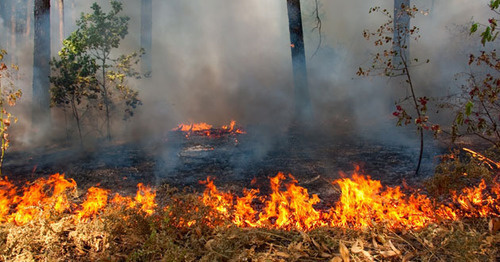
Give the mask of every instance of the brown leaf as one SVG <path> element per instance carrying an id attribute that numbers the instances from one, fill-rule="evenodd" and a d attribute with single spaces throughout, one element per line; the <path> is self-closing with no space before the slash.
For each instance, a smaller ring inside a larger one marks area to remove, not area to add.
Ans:
<path id="1" fill-rule="evenodd" d="M 320 255 L 321 257 L 326 258 L 332 257 L 332 255 L 324 252 L 323 251 Z"/>
<path id="2" fill-rule="evenodd" d="M 349 250 L 348 249 L 342 241 L 339 241 L 339 251 L 344 262 L 349 262 L 350 260 Z"/>
<path id="3" fill-rule="evenodd" d="M 361 242 L 358 238 L 358 241 L 357 239 L 355 243 L 351 248 L 351 252 L 352 252 L 356 254 L 362 252 L 364 249 L 362 241 Z"/>
<path id="4" fill-rule="evenodd" d="M 380 251 L 380 254 L 385 258 L 387 258 L 397 256 L 397 253 L 393 251 Z"/>
<path id="5" fill-rule="evenodd" d="M 370 261 L 374 261 L 373 257 L 371 255 L 368 251 L 363 250 L 362 253 L 365 257 L 367 259 Z"/>
<path id="6" fill-rule="evenodd" d="M 212 245 L 215 241 L 214 239 L 211 239 L 207 241 L 205 245 L 205 249 L 206 248 L 209 250 L 213 250 Z"/>
<path id="7" fill-rule="evenodd" d="M 490 233 L 495 234 L 496 234 L 496 232 L 500 230 L 500 218 L 492 218 L 489 222 L 489 227 Z"/>
<path id="8" fill-rule="evenodd" d="M 290 255 L 286 253 L 278 251 L 278 252 L 275 253 L 276 255 L 281 257 L 288 258 L 290 257 Z"/>
<path id="9" fill-rule="evenodd" d="M 388 242 L 390 247 L 397 255 L 401 255 L 401 253 L 392 243 L 390 239 Z"/>
<path id="10" fill-rule="evenodd" d="M 343 261 L 341 257 L 335 256 L 337 257 L 332 258 L 329 262 L 342 262 Z"/>

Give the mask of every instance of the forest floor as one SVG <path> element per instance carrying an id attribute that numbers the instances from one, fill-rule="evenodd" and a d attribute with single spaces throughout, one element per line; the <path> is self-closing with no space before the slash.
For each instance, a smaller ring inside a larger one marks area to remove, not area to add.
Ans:
<path id="1" fill-rule="evenodd" d="M 40 260 L 63 261 L 71 260 L 80 261 L 96 260 L 115 261 L 337 261 L 487 261 L 496 261 L 500 256 L 500 235 L 495 227 L 499 225 L 498 214 L 479 218 L 466 218 L 455 221 L 440 221 L 418 229 L 392 228 L 383 223 L 360 229 L 335 227 L 321 227 L 309 230 L 236 227 L 224 217 L 213 213 L 201 202 L 200 197 L 206 185 L 198 183 L 210 176 L 221 192 L 243 192 L 243 188 L 258 188 L 264 196 L 272 192 L 268 180 L 279 172 L 291 173 L 297 180 L 297 185 L 306 188 L 310 194 L 317 194 L 323 203 L 336 203 L 341 192 L 330 182 L 349 175 L 359 166 L 361 173 L 390 186 L 407 186 L 422 189 L 425 180 L 432 177 L 441 155 L 449 152 L 445 147 L 435 146 L 426 149 L 420 175 L 414 175 L 418 152 L 417 142 L 414 146 L 377 142 L 356 136 L 331 137 L 318 135 L 307 137 L 294 135 L 266 137 L 249 128 L 246 134 L 233 134 L 214 137 L 200 136 L 187 136 L 181 132 L 171 132 L 157 141 L 145 143 L 112 143 L 89 150 L 58 146 L 27 151 L 23 150 L 8 152 L 3 173 L 18 187 L 32 185 L 35 180 L 56 173 L 65 173 L 67 179 L 74 179 L 78 185 L 78 195 L 73 197 L 76 204 L 61 214 L 41 206 L 36 216 L 26 224 L 6 223 L 0 224 L 0 261 L 36 261 Z M 156 188 L 157 207 L 152 215 L 145 215 L 142 211 L 128 208 L 103 207 L 98 216 L 82 222 L 75 218 L 90 187 L 97 186 L 125 196 L 134 196 L 139 182 Z M 186 227 L 188 218 L 199 222 Z M 317 208 L 328 208 L 320 203 Z"/>
<path id="2" fill-rule="evenodd" d="M 95 185 L 121 193 L 134 193 L 138 183 L 154 186 L 165 184 L 178 188 L 191 187 L 197 190 L 203 190 L 204 186 L 198 183 L 210 176 L 225 189 L 238 191 L 249 186 L 254 178 L 262 185 L 266 185 L 268 179 L 279 172 L 290 173 L 298 180 L 300 185 L 309 189 L 312 193 L 323 195 L 331 193 L 325 183 L 340 178 L 342 173 L 349 174 L 359 166 L 363 173 L 388 185 L 401 185 L 403 181 L 412 184 L 417 184 L 426 178 L 432 176 L 434 167 L 439 161 L 439 156 L 448 153 L 447 148 L 436 146 L 426 148 L 420 175 L 414 176 L 418 153 L 418 143 L 411 147 L 397 144 L 376 142 L 355 136 L 331 137 L 318 135 L 313 138 L 306 138 L 290 135 L 283 137 L 263 137 L 250 131 L 246 134 L 235 134 L 219 137 L 193 136 L 186 138 L 182 132 L 172 132 L 157 141 L 145 143 L 106 143 L 102 146 L 84 150 L 78 147 L 66 147 L 57 145 L 29 150 L 10 151 L 6 156 L 3 174 L 19 185 L 46 176 L 57 173 L 64 173 L 66 177 L 74 179 L 83 191 Z"/>

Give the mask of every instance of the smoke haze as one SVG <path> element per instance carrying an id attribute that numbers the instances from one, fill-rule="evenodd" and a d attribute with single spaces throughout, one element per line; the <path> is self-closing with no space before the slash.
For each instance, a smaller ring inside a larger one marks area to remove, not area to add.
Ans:
<path id="1" fill-rule="evenodd" d="M 153 78 L 130 80 L 130 84 L 139 91 L 143 103 L 133 119 L 123 125 L 119 117 L 115 121 L 115 132 L 139 139 L 160 136 L 181 122 L 194 122 L 203 121 L 216 125 L 227 124 L 232 118 L 243 125 L 275 126 L 271 131 L 286 130 L 293 113 L 293 88 L 286 1 L 252 0 L 239 1 L 219 0 L 176 0 L 162 1 L 153 1 Z M 314 12 L 314 0 L 302 1 L 302 7 L 310 88 L 317 124 L 333 133 L 348 130 L 366 134 L 374 126 L 385 126 L 396 134 L 401 131 L 392 127 L 396 122 L 391 116 L 395 99 L 407 92 L 396 84 L 399 80 L 373 77 L 361 78 L 355 75 L 358 67 L 370 67 L 370 55 L 375 52 L 372 42 L 365 40 L 362 35 L 364 29 L 375 30 L 385 19 L 379 14 L 368 14 L 369 7 L 378 5 L 392 10 L 393 0 L 377 1 L 319 1 L 322 30 L 322 45 L 316 50 L 319 39 Z M 411 1 L 424 11 L 434 6 L 428 15 L 418 15 L 411 23 L 421 28 L 421 40 L 410 43 L 412 58 L 431 59 L 431 63 L 415 69 L 416 81 L 423 88 L 417 96 L 431 96 L 444 94 L 459 83 L 452 82 L 454 74 L 467 70 L 467 50 L 453 35 L 455 26 L 467 24 L 473 18 L 483 19 L 488 16 L 486 5 L 489 1 L 469 1 L 465 0 L 439 1 Z M 124 40 L 120 51 L 127 53 L 140 49 L 140 1 L 124 1 L 124 14 L 130 15 L 129 34 Z M 23 105 L 29 105 L 31 97 L 32 39 L 21 48 L 11 48 L 18 60 L 24 80 L 19 85 L 24 91 Z M 75 29 L 75 20 L 81 12 L 90 12 L 91 1 L 65 1 L 65 36 Z M 59 48 L 57 11 L 54 4 L 51 11 L 52 33 L 52 56 L 56 55 Z M 17 108 L 20 123 L 16 130 L 28 130 L 30 117 L 26 116 L 30 111 Z M 2 38 L 8 38 L 10 30 L 0 27 Z M 96 1 L 109 11 L 109 1 Z M 23 141 L 22 135 L 15 138 Z"/>

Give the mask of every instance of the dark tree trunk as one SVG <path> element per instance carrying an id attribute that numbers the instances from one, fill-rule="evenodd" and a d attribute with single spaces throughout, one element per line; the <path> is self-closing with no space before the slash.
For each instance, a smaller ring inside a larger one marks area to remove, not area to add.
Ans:
<path id="1" fill-rule="evenodd" d="M 4 27 L 5 32 L 6 31 L 10 31 L 11 27 L 12 15 L 11 9 L 12 11 L 12 6 L 11 1 L 0 0 L 0 15 L 3 22 L 0 26 Z M 10 50 L 11 47 L 8 45 L 10 44 L 10 38 L 4 36 L 0 38 L 0 48 L 5 49 L 10 53 L 14 51 Z M 10 61 L 10 55 L 9 55 L 4 58 L 4 61 Z"/>
<path id="2" fill-rule="evenodd" d="M 394 58 L 395 66 L 402 65 L 401 56 L 408 62 L 409 55 L 410 41 L 409 35 L 410 21 L 410 17 L 408 14 L 407 9 L 410 8 L 410 0 L 394 0 L 394 42 L 393 49 L 395 53 Z"/>
<path id="3" fill-rule="evenodd" d="M 35 131 L 45 131 L 49 124 L 50 118 L 50 98 L 49 93 L 50 81 L 49 83 L 50 67 L 49 63 L 50 59 L 50 0 L 35 0 L 34 13 L 34 45 L 33 90 L 32 115 L 32 121 Z"/>
<path id="4" fill-rule="evenodd" d="M 306 63 L 303 32 L 300 1 L 301 0 L 287 0 L 287 5 L 291 47 L 291 51 L 293 68 L 295 107 L 295 116 L 297 121 L 301 123 L 310 118 L 312 114 L 310 97 L 309 93 Z"/>
<path id="5" fill-rule="evenodd" d="M 16 8 L 15 13 L 15 34 L 16 32 L 15 44 L 16 48 L 20 50 L 23 50 L 27 41 L 26 36 L 27 27 L 27 23 L 28 1 L 26 0 L 17 0 Z M 16 65 L 19 61 L 15 61 Z"/>
<path id="6" fill-rule="evenodd" d="M 144 49 L 145 53 L 142 58 L 142 72 L 145 77 L 150 77 L 152 72 L 152 54 L 151 56 L 152 48 L 152 0 L 142 0 L 141 3 L 141 48 Z"/>

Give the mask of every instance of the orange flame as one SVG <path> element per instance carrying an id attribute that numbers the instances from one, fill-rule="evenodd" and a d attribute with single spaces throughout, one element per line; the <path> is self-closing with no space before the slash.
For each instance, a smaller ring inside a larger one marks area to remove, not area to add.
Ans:
<path id="1" fill-rule="evenodd" d="M 263 196 L 258 189 L 245 189 L 240 196 L 231 193 L 218 191 L 211 176 L 201 182 L 207 187 L 200 199 L 210 210 L 207 217 L 200 221 L 194 218 L 199 210 L 196 206 L 186 212 L 187 216 L 180 216 L 167 211 L 166 215 L 176 219 L 175 225 L 181 227 L 189 227 L 199 223 L 205 223 L 209 226 L 218 226 L 212 218 L 219 217 L 239 227 L 253 227 L 305 231 L 324 226 L 360 229 L 380 225 L 393 229 L 413 229 L 425 227 L 431 223 L 438 223 L 443 220 L 456 220 L 463 217 L 500 217 L 500 185 L 497 181 L 490 185 L 483 181 L 478 185 L 454 193 L 448 204 L 438 204 L 421 193 L 405 194 L 401 188 L 384 186 L 378 181 L 362 175 L 356 170 L 352 177 L 339 179 L 333 182 L 332 186 L 339 187 L 341 194 L 338 202 L 331 205 L 323 202 L 322 206 L 332 206 L 328 209 L 317 207 L 321 200 L 316 194 L 309 194 L 307 189 L 298 185 L 298 181 L 290 174 L 279 173 L 270 179 L 271 193 Z M 38 217 L 44 218 L 65 213 L 73 215 L 76 223 L 98 217 L 105 209 L 122 208 L 148 216 L 153 215 L 158 208 L 155 190 L 139 182 L 135 197 L 115 195 L 108 206 L 109 190 L 93 187 L 87 190 L 85 201 L 78 206 L 69 200 L 70 193 L 76 193 L 76 183 L 73 179 L 66 180 L 63 175 L 55 174 L 46 179 L 42 178 L 22 188 L 21 192 L 6 178 L 0 181 L 0 223 L 13 223 L 17 225 L 24 225 Z M 170 207 L 160 207 L 165 211 Z"/>
<path id="2" fill-rule="evenodd" d="M 219 129 L 212 128 L 213 126 L 203 122 L 199 123 L 191 124 L 181 124 L 176 127 L 171 131 L 180 131 L 186 133 L 185 137 L 188 137 L 194 133 L 198 135 L 210 137 L 218 137 L 224 134 L 243 134 L 246 132 L 236 126 L 236 121 L 232 120 L 229 125 L 224 125 Z"/>
<path id="3" fill-rule="evenodd" d="M 86 220 L 97 215 L 107 204 L 109 190 L 107 190 L 95 187 L 88 188 L 87 194 L 86 201 L 81 204 L 82 209 L 76 212 L 76 216 L 77 220 Z"/>
<path id="4" fill-rule="evenodd" d="M 204 204 L 236 225 L 242 227 L 262 227 L 267 228 L 309 230 L 323 226 L 358 228 L 372 227 L 381 224 L 389 228 L 398 229 L 404 228 L 409 229 L 421 228 L 431 223 L 435 223 L 444 220 L 455 220 L 460 216 L 464 217 L 477 216 L 500 216 L 499 198 L 500 186 L 497 182 L 491 189 L 491 194 L 487 195 L 482 193 L 487 188 L 484 181 L 477 187 L 464 189 L 460 195 L 454 197 L 455 202 L 460 204 L 460 208 L 444 205 L 438 206 L 425 195 L 416 193 L 409 195 L 404 194 L 399 187 L 383 187 L 380 182 L 356 173 L 350 178 L 335 180 L 332 184 L 340 186 L 341 192 L 340 200 L 329 210 L 316 209 L 315 205 L 321 202 L 316 194 L 309 195 L 308 190 L 297 185 L 297 181 L 292 175 L 288 175 L 289 182 L 283 183 L 287 178 L 282 172 L 270 179 L 272 193 L 268 196 L 258 197 L 259 190 L 245 190 L 243 197 L 238 197 L 232 194 L 218 191 L 211 178 L 203 182 L 207 186 L 202 198 Z M 257 211 L 254 207 L 256 203 L 264 206 L 261 211 Z"/>
<path id="5" fill-rule="evenodd" d="M 46 179 L 40 179 L 36 181 L 30 186 L 25 187 L 23 195 L 20 197 L 11 198 L 10 205 L 14 205 L 17 204 L 15 213 L 11 214 L 8 220 L 17 224 L 18 225 L 24 225 L 33 219 L 44 211 L 53 210 L 57 213 L 62 213 L 70 208 L 70 204 L 67 198 L 66 191 L 70 190 L 74 192 L 76 189 L 76 183 L 73 179 L 66 180 L 63 175 L 55 174 Z M 15 189 L 15 188 L 11 187 L 10 190 L 11 195 Z M 4 198 L 3 203 L 9 203 Z"/>
<path id="6" fill-rule="evenodd" d="M 210 130 L 212 127 L 213 126 L 203 122 L 202 123 L 188 124 L 181 124 L 176 128 L 172 129 L 172 131 L 194 132 L 199 131 L 203 131 Z"/>

